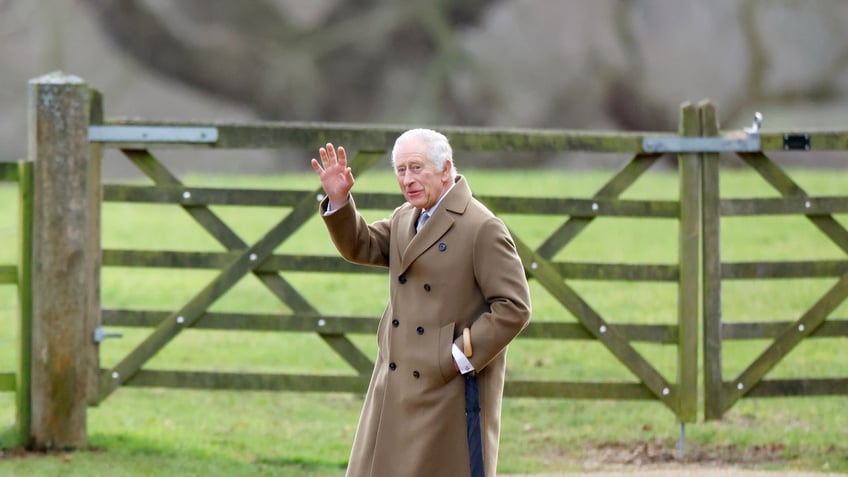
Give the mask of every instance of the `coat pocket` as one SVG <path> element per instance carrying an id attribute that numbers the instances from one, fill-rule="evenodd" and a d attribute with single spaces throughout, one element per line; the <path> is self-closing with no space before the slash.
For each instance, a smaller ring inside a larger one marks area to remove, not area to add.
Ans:
<path id="1" fill-rule="evenodd" d="M 445 384 L 457 376 L 458 372 L 454 366 L 453 358 L 451 353 L 454 340 L 454 333 L 456 324 L 452 322 L 439 328 L 439 335 L 438 344 L 439 348 L 436 354 L 439 359 L 439 367 L 443 382 Z"/>

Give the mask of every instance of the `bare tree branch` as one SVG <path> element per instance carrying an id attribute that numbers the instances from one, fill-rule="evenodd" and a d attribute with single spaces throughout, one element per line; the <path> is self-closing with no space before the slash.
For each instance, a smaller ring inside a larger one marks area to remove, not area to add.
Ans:
<path id="1" fill-rule="evenodd" d="M 226 98 L 251 104 L 259 102 L 262 98 L 255 97 L 261 86 L 263 63 L 262 59 L 249 45 L 236 39 L 226 48 L 210 48 L 188 44 L 171 32 L 156 14 L 139 1 L 82 0 L 92 8 L 101 26 L 121 49 L 145 66 L 161 74 L 194 86 L 200 89 Z"/>

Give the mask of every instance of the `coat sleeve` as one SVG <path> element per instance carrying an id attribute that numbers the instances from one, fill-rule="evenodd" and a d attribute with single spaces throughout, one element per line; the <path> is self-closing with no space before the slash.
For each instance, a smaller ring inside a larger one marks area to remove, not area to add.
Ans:
<path id="1" fill-rule="evenodd" d="M 347 203 L 329 215 L 325 215 L 330 199 L 324 198 L 319 206 L 319 211 L 334 244 L 342 257 L 351 262 L 359 264 L 388 267 L 389 263 L 389 252 L 391 220 L 387 219 L 368 224 L 357 210 L 352 195 Z"/>
<path id="2" fill-rule="evenodd" d="M 531 316 L 530 292 L 524 269 L 513 240 L 508 230 L 501 220 L 492 216 L 479 227 L 474 237 L 473 258 L 474 276 L 483 295 L 488 304 L 488 310 L 479 316 L 471 326 L 471 338 L 473 354 L 470 360 L 475 369 L 480 371 L 506 347 L 528 324 Z M 462 336 L 455 341 L 462 350 Z"/>

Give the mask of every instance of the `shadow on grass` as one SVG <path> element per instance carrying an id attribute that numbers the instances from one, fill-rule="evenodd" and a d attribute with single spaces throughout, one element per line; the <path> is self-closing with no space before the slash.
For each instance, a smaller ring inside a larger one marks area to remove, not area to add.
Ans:
<path id="1" fill-rule="evenodd" d="M 324 462 L 298 457 L 272 456 L 256 456 L 249 460 L 242 460 L 188 444 L 183 447 L 175 447 L 172 442 L 165 443 L 123 434 L 115 435 L 96 435 L 91 441 L 97 448 L 106 452 L 150 458 L 154 458 L 157 462 L 178 461 L 180 467 L 192 466 L 191 471 L 214 472 L 208 475 L 243 475 L 252 475 L 258 470 L 275 475 L 313 477 L 343 475 L 347 463 L 338 463 Z"/>
<path id="2" fill-rule="evenodd" d="M 259 457 L 254 460 L 255 464 L 260 465 L 285 468 L 290 469 L 300 469 L 305 471 L 314 470 L 346 470 L 346 463 L 330 463 L 317 461 L 308 459 L 298 458 Z"/>
<path id="3" fill-rule="evenodd" d="M 176 448 L 172 445 L 123 434 L 116 435 L 98 435 L 91 440 L 96 446 L 96 450 L 104 450 L 108 452 L 111 449 L 138 455 L 166 458 L 193 458 L 207 460 L 211 458 L 223 461 L 228 461 L 240 464 L 252 464 L 260 466 L 307 470 L 337 470 L 346 468 L 346 462 L 342 463 L 325 462 L 299 457 L 257 456 L 249 462 L 240 460 L 197 448 Z"/>
<path id="4" fill-rule="evenodd" d="M 71 477 L 97 475 L 119 475 L 126 477 L 157 475 L 201 476 L 206 477 L 224 476 L 229 477 L 253 476 L 258 473 L 271 476 L 302 477 L 339 477 L 344 474 L 345 464 L 323 462 L 295 457 L 257 456 L 242 460 L 235 457 L 202 448 L 191 442 L 160 441 L 123 434 L 98 434 L 91 437 L 89 447 L 71 452 L 63 451 L 33 452 L 19 446 L 0 450 L 0 475 L 20 476 L 41 475 L 60 475 Z"/>

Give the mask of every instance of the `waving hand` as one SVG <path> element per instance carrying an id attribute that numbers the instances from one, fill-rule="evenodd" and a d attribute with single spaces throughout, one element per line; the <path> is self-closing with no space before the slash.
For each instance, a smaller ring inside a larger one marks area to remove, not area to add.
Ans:
<path id="1" fill-rule="evenodd" d="M 313 168 L 319 176 L 325 193 L 329 198 L 330 206 L 334 210 L 344 205 L 355 182 L 352 173 L 351 169 L 347 164 L 347 160 L 345 148 L 339 147 L 337 152 L 332 143 L 327 143 L 326 147 L 319 148 L 320 162 L 314 158 L 310 161 Z"/>

